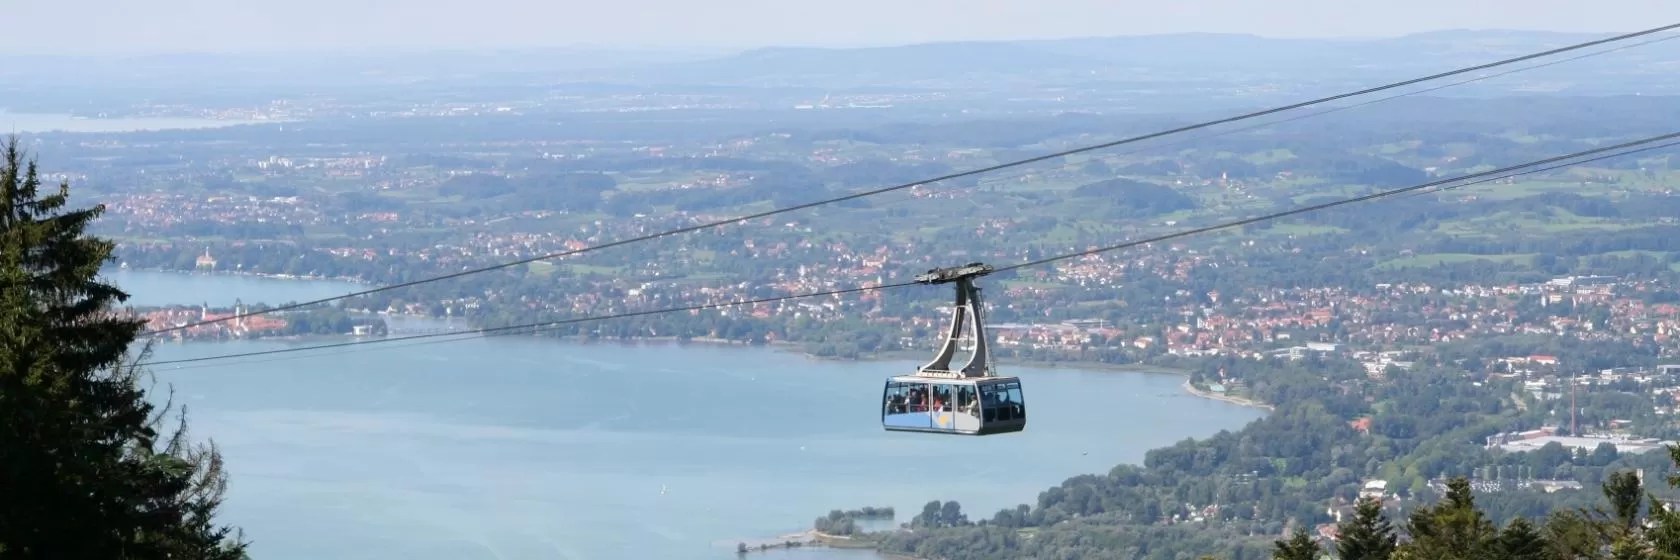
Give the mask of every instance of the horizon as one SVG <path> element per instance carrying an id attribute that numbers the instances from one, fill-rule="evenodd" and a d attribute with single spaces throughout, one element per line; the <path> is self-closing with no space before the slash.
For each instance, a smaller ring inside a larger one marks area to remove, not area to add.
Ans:
<path id="1" fill-rule="evenodd" d="M 973 41 L 1004 41 L 1194 33 L 1239 33 L 1277 39 L 1383 38 L 1436 30 L 1498 29 L 1585 33 L 1649 27 L 1651 21 L 1680 21 L 1680 4 L 1667 0 L 1607 0 L 1588 6 L 1572 0 L 1416 0 L 1401 4 L 1367 4 L 1328 0 L 1182 0 L 1166 3 L 1131 0 L 855 0 L 842 4 L 810 2 L 631 0 L 619 2 L 537 2 L 533 0 L 481 0 L 465 6 L 438 0 L 294 0 L 284 3 L 159 0 L 139 4 L 102 0 L 56 0 L 7 6 L 6 19 L 19 23 L 0 37 L 0 52 L 24 55 L 140 55 L 186 53 L 265 54 L 379 52 L 443 49 L 522 49 L 585 44 L 602 48 L 671 51 L 738 51 L 774 45 L 849 48 Z"/>
<path id="2" fill-rule="evenodd" d="M 1618 29 L 1601 31 L 1510 28 L 1471 28 L 1458 27 L 1419 30 L 1395 34 L 1296 36 L 1274 35 L 1251 32 L 1193 31 L 1097 35 L 1077 35 L 936 40 L 901 42 L 845 44 L 811 43 L 774 43 L 734 46 L 675 45 L 620 45 L 582 42 L 570 44 L 511 46 L 415 45 L 393 45 L 349 50 L 331 47 L 275 49 L 173 50 L 136 53 L 0 53 L 0 59 L 105 59 L 127 60 L 178 57 L 234 57 L 251 56 L 302 57 L 326 55 L 341 56 L 410 56 L 472 54 L 564 52 L 581 53 L 590 52 L 632 54 L 704 54 L 710 56 L 732 56 L 756 51 L 777 50 L 854 50 L 898 48 L 944 44 L 1022 43 L 1134 38 L 1138 39 L 1195 36 L 1220 37 L 1247 37 L 1265 40 L 1288 41 L 1375 41 L 1398 40 L 1428 35 L 1458 33 L 1473 34 L 1517 34 L 1579 36 L 1610 36 L 1634 31 L 1638 28 Z"/>

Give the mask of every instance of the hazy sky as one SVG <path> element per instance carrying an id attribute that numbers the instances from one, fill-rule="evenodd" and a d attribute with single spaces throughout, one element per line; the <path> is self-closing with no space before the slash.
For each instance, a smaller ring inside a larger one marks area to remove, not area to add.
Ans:
<path id="1" fill-rule="evenodd" d="M 752 47 L 770 45 L 879 45 L 942 40 L 1145 34 L 1195 31 L 1253 33 L 1270 36 L 1379 36 L 1440 29 L 1489 28 L 1576 31 L 1626 31 L 1680 21 L 1680 0 L 827 0 L 468 0 L 0 0 L 0 20 L 9 23 L 0 35 L 0 53 L 45 54 L 270 51 L 462 47 L 562 46 L 581 43 L 618 46 Z"/>

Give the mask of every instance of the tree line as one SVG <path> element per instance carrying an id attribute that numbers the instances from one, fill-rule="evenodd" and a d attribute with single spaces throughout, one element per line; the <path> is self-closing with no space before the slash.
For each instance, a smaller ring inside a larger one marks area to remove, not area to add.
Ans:
<path id="1" fill-rule="evenodd" d="M 1451 481 L 1444 497 L 1434 504 L 1414 508 L 1398 525 L 1385 513 L 1382 501 L 1372 498 L 1359 500 L 1350 518 L 1337 525 L 1327 544 L 1305 527 L 1297 527 L 1289 538 L 1275 541 L 1272 558 L 1279 560 L 1318 560 L 1328 550 L 1341 560 L 1670 560 L 1680 558 L 1680 511 L 1675 511 L 1671 502 L 1651 496 L 1638 472 L 1622 471 L 1611 474 L 1601 487 L 1603 500 L 1599 505 L 1561 509 L 1550 513 L 1539 525 L 1519 516 L 1500 527 L 1477 506 L 1469 480 L 1460 477 Z M 1668 448 L 1672 460 L 1680 464 L 1680 446 Z M 1669 477 L 1668 486 L 1680 486 L 1680 478 Z"/>

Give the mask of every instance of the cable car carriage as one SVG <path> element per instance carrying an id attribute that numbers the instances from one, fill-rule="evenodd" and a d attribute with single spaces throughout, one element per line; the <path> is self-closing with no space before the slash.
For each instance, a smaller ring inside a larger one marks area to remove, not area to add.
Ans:
<path id="1" fill-rule="evenodd" d="M 891 377 L 886 382 L 882 423 L 885 430 L 963 435 L 986 435 L 1023 431 L 1026 423 L 1026 409 L 1019 378 L 996 376 L 982 319 L 983 304 L 974 280 L 993 271 L 993 267 L 977 262 L 965 266 L 931 270 L 915 279 L 924 284 L 956 283 L 956 301 L 953 320 L 944 341 L 934 359 L 913 374 Z M 973 353 L 961 368 L 952 371 L 951 363 L 965 333 L 973 342 Z"/>

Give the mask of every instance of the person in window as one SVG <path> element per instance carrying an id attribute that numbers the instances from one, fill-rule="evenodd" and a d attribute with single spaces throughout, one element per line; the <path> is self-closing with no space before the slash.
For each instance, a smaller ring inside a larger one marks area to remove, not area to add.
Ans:
<path id="1" fill-rule="evenodd" d="M 999 393 L 997 405 L 999 411 L 998 420 L 1012 420 L 1018 418 L 1018 408 L 1007 393 Z"/>

